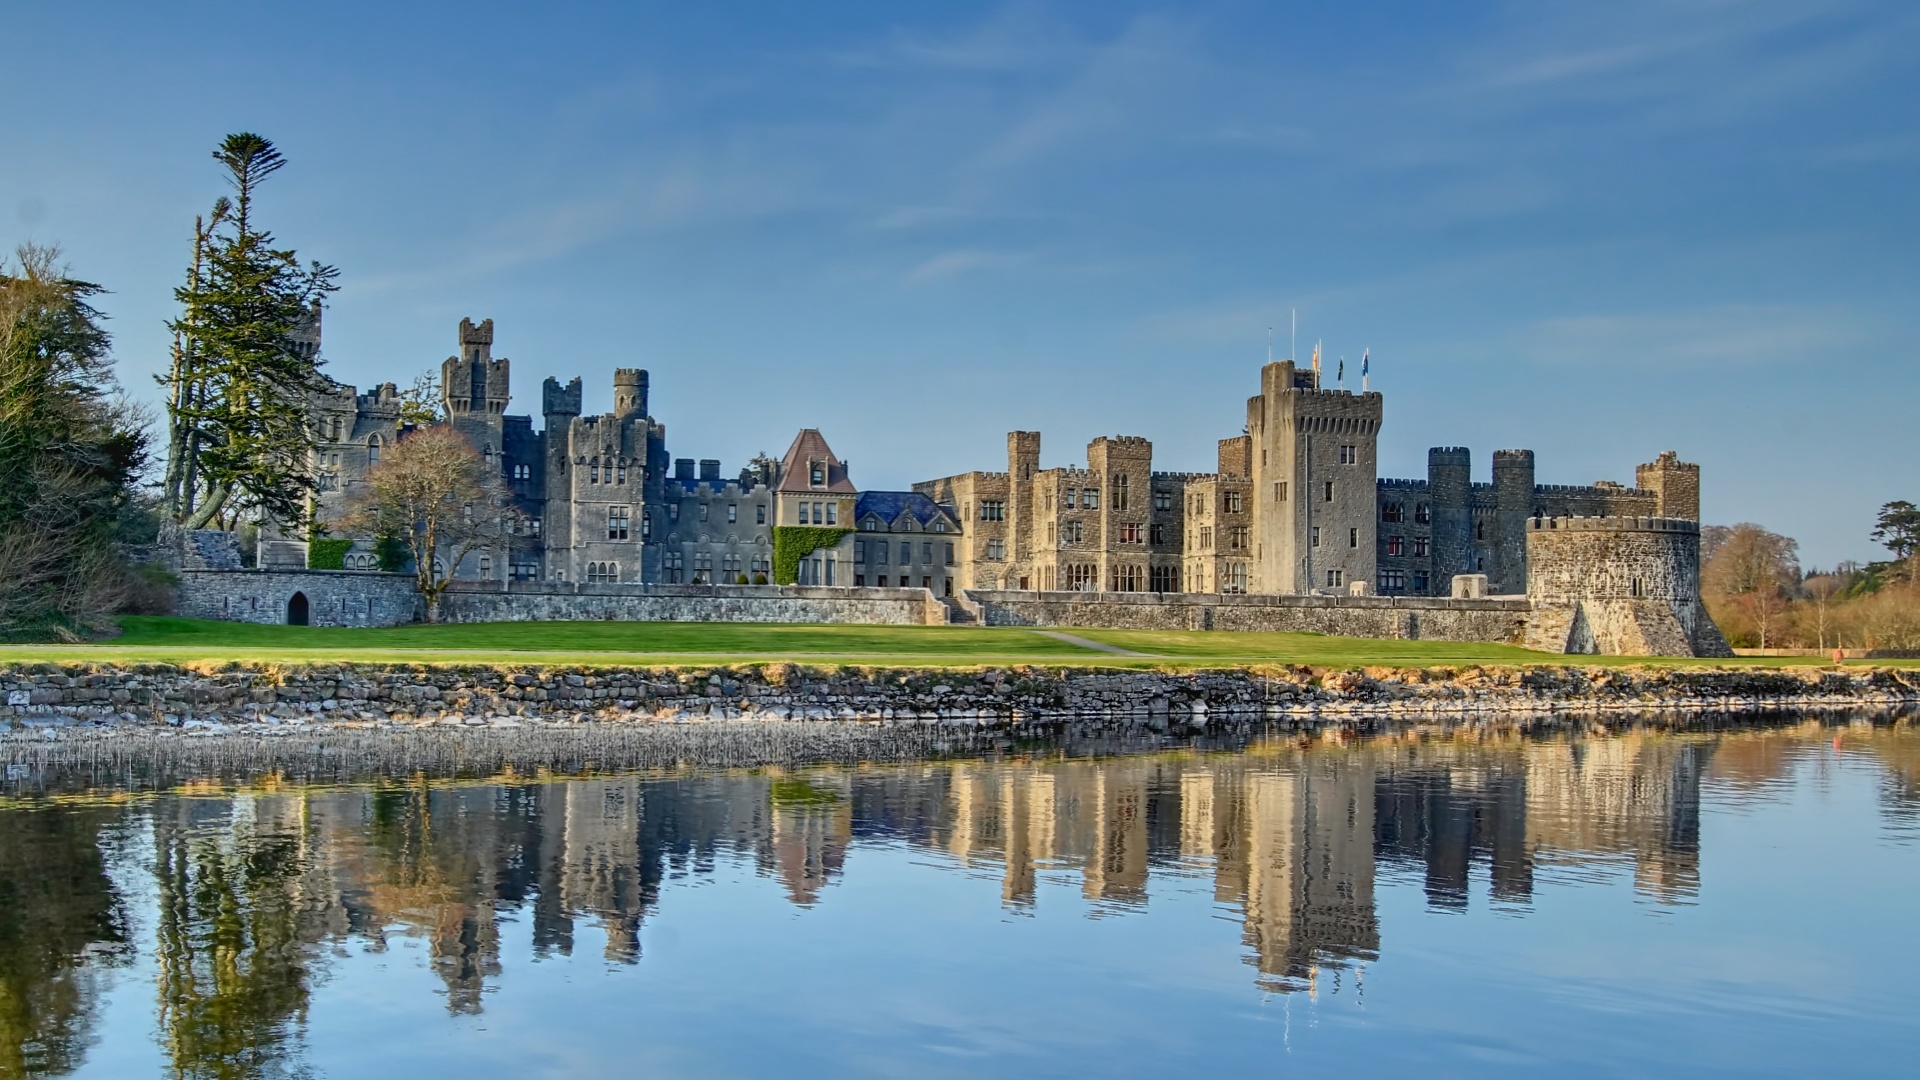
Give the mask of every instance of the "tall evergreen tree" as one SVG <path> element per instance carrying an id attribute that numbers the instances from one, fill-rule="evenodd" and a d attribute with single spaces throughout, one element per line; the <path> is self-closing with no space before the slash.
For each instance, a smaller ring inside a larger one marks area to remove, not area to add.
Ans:
<path id="1" fill-rule="evenodd" d="M 305 518 L 314 436 L 311 421 L 312 396 L 327 386 L 312 333 L 322 299 L 336 289 L 337 270 L 314 261 L 302 266 L 293 250 L 274 247 L 274 237 L 255 223 L 254 203 L 259 186 L 286 163 L 270 141 L 251 132 L 228 135 L 213 155 L 225 169 L 236 197 L 218 199 L 209 218 L 196 219 L 193 256 L 185 284 L 175 291 L 183 313 L 168 325 L 175 337 L 173 364 L 163 381 L 168 387 L 169 446 L 165 488 L 171 514 L 187 528 L 234 524 L 245 510 L 255 510 L 271 520 L 292 524 Z"/>
<path id="2" fill-rule="evenodd" d="M 105 629 L 104 619 L 120 602 L 125 579 L 113 548 L 120 517 L 145 457 L 145 439 L 136 417 L 115 402 L 109 337 L 90 301 L 102 288 L 69 277 L 52 249 L 27 246 L 18 251 L 18 268 L 0 267 L 0 639 L 75 635 Z"/>

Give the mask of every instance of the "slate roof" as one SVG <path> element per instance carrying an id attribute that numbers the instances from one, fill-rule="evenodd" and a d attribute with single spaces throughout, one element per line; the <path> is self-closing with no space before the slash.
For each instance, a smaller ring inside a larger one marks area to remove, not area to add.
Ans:
<path id="1" fill-rule="evenodd" d="M 959 532 L 957 518 L 926 495 L 909 491 L 868 491 L 861 494 L 855 505 L 854 522 L 863 522 L 871 513 L 890 527 L 904 513 L 910 514 L 918 525 L 924 528 L 937 518 L 942 518 L 951 523 L 955 532 Z"/>
<path id="2" fill-rule="evenodd" d="M 857 490 L 849 479 L 846 465 L 838 459 L 817 429 L 802 429 L 783 458 L 780 481 L 774 488 L 775 492 L 857 494 Z M 813 461 L 825 461 L 827 465 L 826 486 L 818 487 L 811 484 L 808 464 Z"/>

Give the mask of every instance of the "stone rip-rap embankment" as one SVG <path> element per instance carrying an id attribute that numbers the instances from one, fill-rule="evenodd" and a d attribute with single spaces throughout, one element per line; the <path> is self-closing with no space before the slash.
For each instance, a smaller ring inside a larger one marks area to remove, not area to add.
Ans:
<path id="1" fill-rule="evenodd" d="M 107 729 L 292 730 L 417 727 L 431 725 L 518 727 L 557 725 L 725 721 L 859 721 L 986 726 L 1133 718 L 1203 727 L 1216 719 L 1423 718 L 1496 713 L 1671 709 L 1738 711 L 1920 703 L 1920 671 L 1885 668 L 1801 669 L 1542 667 L 1515 668 L 1335 669 L 1296 666 L 1183 672 L 1009 667 L 966 670 L 859 668 L 811 669 L 784 663 L 734 667 L 608 668 L 427 667 L 403 665 L 227 666 L 113 666 L 36 664 L 0 667 L 0 732 L 15 738 Z"/>

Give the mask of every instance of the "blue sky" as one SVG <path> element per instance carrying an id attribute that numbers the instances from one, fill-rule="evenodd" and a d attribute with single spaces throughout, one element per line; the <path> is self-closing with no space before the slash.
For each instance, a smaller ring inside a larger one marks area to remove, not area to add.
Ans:
<path id="1" fill-rule="evenodd" d="M 0 239 L 60 243 L 76 273 L 105 285 L 125 381 L 149 395 L 194 217 L 222 190 L 209 150 L 229 130 L 272 137 L 292 162 L 264 194 L 263 213 L 282 240 L 343 270 L 324 345 L 335 378 L 361 385 L 407 379 L 449 355 L 460 317 L 496 319 L 496 352 L 514 359 L 517 411 L 536 412 L 542 377 L 584 375 L 589 409 L 609 407 L 611 368 L 647 366 L 675 455 L 722 458 L 731 471 L 755 450 L 781 451 L 800 426 L 820 426 L 866 488 L 1003 465 L 1006 430 L 1042 429 L 1047 465 L 1077 460 L 1091 436 L 1149 436 L 1163 468 L 1210 469 L 1215 439 L 1239 433 L 1272 327 L 1298 308 L 1301 337 L 1353 362 L 1369 347 L 1387 406 L 1382 472 L 1420 476 L 1428 445 L 1470 444 L 1483 474 L 1496 447 L 1534 447 L 1543 483 L 1622 479 L 1663 448 L 1702 463 L 1709 521 L 1754 520 L 1799 538 L 1810 564 L 1882 556 L 1866 536 L 1879 503 L 1920 496 L 1914 347 L 1920 323 L 1920 5 L 1739 0 L 1326 5 L 1108 2 L 1081 4 L 16 5 L 0 38 Z"/>

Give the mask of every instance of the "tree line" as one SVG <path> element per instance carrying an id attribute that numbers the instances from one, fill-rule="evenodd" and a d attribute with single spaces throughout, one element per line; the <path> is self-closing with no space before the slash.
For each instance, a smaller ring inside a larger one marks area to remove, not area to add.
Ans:
<path id="1" fill-rule="evenodd" d="M 1865 564 L 1846 561 L 1829 570 L 1802 568 L 1796 541 L 1751 523 L 1702 529 L 1702 594 L 1711 616 L 1734 646 L 1761 648 L 1856 648 L 1906 650 L 1920 649 L 1920 506 L 1899 499 L 1881 506 L 1871 537 L 1889 551 L 1891 559 Z"/>

